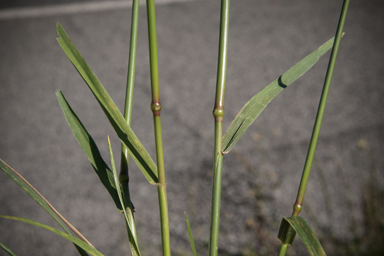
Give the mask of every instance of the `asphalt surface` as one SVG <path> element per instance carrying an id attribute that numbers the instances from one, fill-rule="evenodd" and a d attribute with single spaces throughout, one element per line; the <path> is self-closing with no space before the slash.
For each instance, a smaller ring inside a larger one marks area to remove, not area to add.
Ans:
<path id="1" fill-rule="evenodd" d="M 107 134 L 111 137 L 114 152 L 118 161 L 119 141 L 93 96 L 56 42 L 55 25 L 60 22 L 118 106 L 123 108 L 124 100 L 130 25 L 130 8 L 114 9 L 33 17 L 0 19 L 0 158 L 17 170 L 34 186 L 105 255 L 123 255 L 129 252 L 122 215 L 118 213 L 107 191 L 103 188 L 66 122 L 55 96 L 56 90 L 61 90 L 98 145 L 108 163 Z M 174 255 L 191 255 L 183 211 L 188 213 L 200 254 L 205 254 L 209 236 L 209 226 L 214 124 L 212 114 L 215 91 L 219 28 L 220 1 L 193 1 L 162 4 L 156 7 L 159 55 L 163 134 L 172 249 Z M 307 205 L 302 214 L 314 226 L 329 227 L 336 236 L 350 238 L 348 231 L 352 220 L 363 223 L 362 201 L 367 184 L 373 180 L 382 187 L 384 183 L 383 139 L 384 53 L 383 34 L 384 16 L 383 1 L 351 1 L 333 81 L 305 201 Z M 305 75 L 287 88 L 269 105 L 234 148 L 224 159 L 220 248 L 220 255 L 240 255 L 246 249 L 261 251 L 272 250 L 275 255 L 279 244 L 276 237 L 281 218 L 291 213 L 303 167 L 329 58 L 328 53 Z M 256 93 L 335 34 L 342 1 L 310 1 L 302 0 L 282 1 L 240 0 L 231 2 L 227 82 L 224 128 L 228 126 L 243 105 Z M 140 12 L 135 93 L 132 128 L 151 155 L 155 158 L 150 93 L 146 13 L 143 5 Z M 136 217 L 140 245 L 143 255 L 161 255 L 161 245 L 156 188 L 148 184 L 134 163 L 131 169 L 131 194 L 137 210 Z M 0 218 L 0 240 L 19 255 L 76 255 L 75 249 L 70 243 L 49 232 Z M 58 227 L 45 212 L 4 174 L 0 173 L 0 214 L 24 217 Z M 267 239 L 272 248 L 262 247 L 263 239 Z M 363 225 L 358 225 L 357 234 L 364 234 Z"/>

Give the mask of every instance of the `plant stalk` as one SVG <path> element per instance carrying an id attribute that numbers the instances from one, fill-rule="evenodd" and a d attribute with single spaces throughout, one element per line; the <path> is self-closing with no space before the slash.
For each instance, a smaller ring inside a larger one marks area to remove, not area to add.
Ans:
<path id="1" fill-rule="evenodd" d="M 342 36 L 347 13 L 350 0 L 344 0 L 344 1 L 339 21 L 336 33 L 333 47 L 327 71 L 320 101 L 315 122 L 308 151 L 304 168 L 295 204 L 294 204 L 292 216 L 298 216 L 302 210 L 303 201 L 309 177 L 319 136 L 322 122 L 324 116 L 326 104 L 335 67 L 337 56 L 339 49 Z"/>
<path id="2" fill-rule="evenodd" d="M 221 150 L 222 144 L 222 131 L 224 112 L 224 102 L 226 79 L 227 56 L 228 44 L 229 11 L 230 4 L 230 0 L 222 0 L 221 5 L 220 37 L 219 42 L 219 46 L 218 69 L 217 73 L 216 96 L 215 104 L 213 112 L 215 123 L 215 135 L 214 158 L 214 166 L 212 190 L 211 220 L 210 233 L 210 237 L 209 256 L 217 256 L 218 252 L 219 223 L 220 217 L 221 184 L 223 155 Z"/>
<path id="3" fill-rule="evenodd" d="M 137 41 L 138 25 L 139 7 L 139 0 L 133 0 L 132 9 L 131 23 L 130 46 L 128 66 L 127 82 L 125 102 L 124 111 L 124 117 L 129 125 L 131 125 L 132 107 L 134 86 L 135 72 L 136 57 Z M 132 234 L 129 230 L 127 222 L 126 225 L 129 240 L 137 240 L 136 226 L 135 225 L 133 212 L 135 211 L 133 204 L 130 197 L 129 186 L 129 159 L 128 148 L 123 142 L 121 145 L 121 158 L 119 180 L 122 190 L 124 202 L 125 207 L 128 214 L 131 217 L 129 225 L 131 228 Z"/>
<path id="4" fill-rule="evenodd" d="M 288 248 L 289 244 L 282 244 L 280 248 L 280 250 L 278 256 L 285 256 L 286 252 Z"/>
<path id="5" fill-rule="evenodd" d="M 148 22 L 149 44 L 150 65 L 152 97 L 151 108 L 153 115 L 155 135 L 156 152 L 159 184 L 158 185 L 158 194 L 160 214 L 163 254 L 165 256 L 171 255 L 170 246 L 169 221 L 168 218 L 168 208 L 166 190 L 166 186 L 164 165 L 163 148 L 161 126 L 161 119 L 160 115 L 161 109 L 159 87 L 158 64 L 157 44 L 156 27 L 155 7 L 154 0 L 147 0 L 147 16 Z"/>
<path id="6" fill-rule="evenodd" d="M 323 88 L 321 97 L 313 130 L 309 147 L 305 163 L 297 196 L 295 203 L 293 207 L 293 211 L 292 216 L 298 216 L 302 210 L 304 198 L 313 161 L 316 147 L 324 114 L 331 83 L 335 67 L 336 60 L 339 49 L 342 36 L 347 13 L 350 0 L 344 0 L 344 1 L 337 29 L 334 42 L 330 59 L 328 66 Z M 285 256 L 289 244 L 282 243 L 278 256 Z"/>

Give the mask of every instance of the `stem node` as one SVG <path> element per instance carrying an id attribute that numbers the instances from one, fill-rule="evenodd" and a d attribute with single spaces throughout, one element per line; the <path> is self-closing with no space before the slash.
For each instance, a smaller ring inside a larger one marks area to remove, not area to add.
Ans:
<path id="1" fill-rule="evenodd" d="M 152 101 L 151 106 L 151 111 L 152 111 L 154 116 L 160 116 L 161 108 L 161 104 L 159 100 L 158 102 Z"/>
<path id="2" fill-rule="evenodd" d="M 293 210 L 294 210 L 292 215 L 294 216 L 298 216 L 302 210 L 302 203 L 296 202 L 294 205 Z"/>

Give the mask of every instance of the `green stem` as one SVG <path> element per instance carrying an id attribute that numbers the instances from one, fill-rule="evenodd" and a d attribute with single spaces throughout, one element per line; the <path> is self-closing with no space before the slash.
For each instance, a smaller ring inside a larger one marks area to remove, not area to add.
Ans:
<path id="1" fill-rule="evenodd" d="M 168 221 L 168 208 L 166 190 L 166 186 L 164 165 L 163 148 L 161 126 L 161 116 L 160 118 L 161 107 L 159 89 L 158 63 L 157 48 L 156 23 L 154 0 L 147 0 L 147 13 L 148 23 L 149 43 L 150 65 L 152 98 L 151 109 L 153 113 L 155 134 L 156 152 L 159 184 L 158 185 L 158 193 L 160 214 L 163 254 L 165 256 L 171 255 L 170 248 L 169 219 Z"/>
<path id="2" fill-rule="evenodd" d="M 336 60 L 339 49 L 340 43 L 342 36 L 348 8 L 350 0 L 345 0 L 342 9 L 336 34 L 332 51 L 325 80 L 321 97 L 314 126 L 311 139 L 303 172 L 295 204 L 294 204 L 292 216 L 297 216 L 301 213 L 305 193 L 313 160 L 318 139 L 324 114 L 328 96 L 333 75 L 335 67 Z"/>
<path id="3" fill-rule="evenodd" d="M 333 47 L 327 71 L 324 84 L 320 101 L 314 126 L 309 147 L 304 168 L 302 175 L 300 184 L 297 196 L 295 203 L 293 207 L 293 211 L 292 216 L 298 216 L 302 210 L 304 198 L 311 168 L 313 161 L 316 147 L 324 114 L 328 96 L 333 75 L 337 56 L 342 36 L 347 13 L 350 0 L 344 0 L 344 1 L 337 29 Z M 288 244 L 282 244 L 278 256 L 284 256 L 288 248 Z"/>
<path id="4" fill-rule="evenodd" d="M 278 256 L 285 256 L 286 252 L 288 248 L 289 244 L 282 244 L 280 248 L 280 250 Z"/>
<path id="5" fill-rule="evenodd" d="M 226 79 L 227 56 L 228 42 L 229 12 L 230 0 L 222 0 L 221 5 L 220 37 L 219 44 L 219 48 L 218 69 L 217 73 L 216 96 L 215 104 L 213 114 L 215 122 L 215 136 L 214 159 L 214 168 L 212 190 L 212 194 L 210 238 L 209 256 L 217 256 L 218 252 L 219 223 L 220 215 L 221 184 L 223 155 L 221 150 L 222 144 L 222 125 L 224 114 L 224 102 Z"/>
<path id="6" fill-rule="evenodd" d="M 135 63 L 136 59 L 137 39 L 138 23 L 139 9 L 139 0 L 133 0 L 132 10 L 131 27 L 130 47 L 127 80 L 127 84 L 125 102 L 124 113 L 124 117 L 127 121 L 128 125 L 131 125 L 132 107 L 134 85 L 135 73 Z M 129 158 L 128 149 L 126 145 L 122 142 L 121 149 L 121 159 L 119 179 L 122 189 L 124 201 L 125 206 L 128 213 L 131 217 L 130 225 L 132 233 L 132 235 L 129 230 L 127 225 L 127 231 L 129 240 L 133 239 L 137 240 L 136 227 L 135 225 L 133 211 L 134 213 L 134 207 L 131 201 L 129 189 L 129 172 L 128 168 L 129 164 Z"/>

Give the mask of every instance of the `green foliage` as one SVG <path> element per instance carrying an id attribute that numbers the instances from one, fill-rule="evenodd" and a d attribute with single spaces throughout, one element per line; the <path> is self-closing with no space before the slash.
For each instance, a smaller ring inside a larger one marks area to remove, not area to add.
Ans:
<path id="1" fill-rule="evenodd" d="M 309 253 L 313 256 L 321 256 L 326 255 L 319 241 L 315 235 L 311 228 L 304 218 L 300 216 L 293 216 L 288 218 L 284 217 L 283 219 L 290 224 L 290 225 L 297 233 L 306 247 Z M 289 235 L 285 237 L 287 237 L 291 236 L 292 238 L 292 233 Z M 293 240 L 289 240 L 292 241 L 293 243 Z M 284 221 L 281 222 L 284 223 Z"/>
<path id="2" fill-rule="evenodd" d="M 195 246 L 192 232 L 189 221 L 187 215 L 186 211 L 185 213 L 184 211 L 187 226 L 188 230 L 189 238 L 192 252 L 193 256 L 197 256 L 196 250 Z"/>
<path id="3" fill-rule="evenodd" d="M 89 253 L 93 256 L 103 256 L 103 254 L 102 254 L 92 246 L 82 240 L 67 233 L 58 230 L 54 228 L 35 221 L 24 218 L 9 216 L 0 215 L 1 218 L 15 220 L 19 221 L 39 227 L 50 231 L 57 234 L 70 241 Z"/>
<path id="4" fill-rule="evenodd" d="M 285 218 L 283 218 L 281 222 L 279 231 L 278 236 L 279 240 L 284 244 L 292 245 L 294 241 L 296 235 L 296 231 L 295 230 Z"/>
<path id="5" fill-rule="evenodd" d="M 116 133 L 120 139 L 128 148 L 133 158 L 147 179 L 149 183 L 154 184 L 158 183 L 158 177 L 156 165 L 142 144 L 132 130 L 105 89 L 83 58 L 61 25 L 58 22 L 57 27 L 57 32 L 60 37 L 57 40 L 65 53 L 91 90 L 110 122 Z"/>
<path id="6" fill-rule="evenodd" d="M 334 39 L 332 38 L 325 43 L 316 50 L 307 56 L 267 86 L 246 103 L 232 122 L 223 137 L 222 150 L 225 154 L 229 152 L 244 133 L 272 100 L 288 86 L 303 75 L 312 67 L 316 64 L 320 57 L 324 55 L 333 46 Z"/>
<path id="7" fill-rule="evenodd" d="M 114 182 L 113 173 L 103 159 L 95 142 L 73 110 L 60 90 L 56 94 L 57 98 L 62 109 L 66 119 L 74 134 L 76 138 L 99 178 L 101 182 L 108 191 L 115 203 L 117 208 L 122 212 L 122 207 L 119 198 L 115 183 Z"/>
<path id="8" fill-rule="evenodd" d="M 68 227 L 74 232 L 81 238 L 89 244 L 90 244 L 81 233 L 76 230 L 53 206 L 31 185 L 28 181 L 12 168 L 0 159 L 0 169 L 9 177 L 21 188 L 41 206 L 60 226 L 65 230 L 67 234 L 72 234 L 68 228 Z M 84 251 L 75 244 L 75 246 L 81 255 L 88 255 Z"/>
<path id="9" fill-rule="evenodd" d="M 67 227 L 59 216 L 56 210 L 52 209 L 52 207 L 46 199 L 27 181 L 17 172 L 4 162 L 5 161 L 0 160 L 0 169 L 9 177 L 21 188 L 30 196 L 49 214 L 63 229 L 69 233 L 70 233 L 69 229 Z"/>
<path id="10" fill-rule="evenodd" d="M 0 247 L 7 253 L 12 256 L 17 256 L 16 254 L 9 249 L 6 245 L 1 242 L 0 243 Z"/>
<path id="11" fill-rule="evenodd" d="M 119 178 L 118 177 L 116 169 L 112 150 L 110 141 L 108 136 L 108 145 L 111 162 L 113 173 L 114 182 L 116 187 L 118 196 L 123 209 L 123 211 L 126 221 L 128 227 L 128 231 L 132 235 L 128 236 L 132 239 L 129 239 L 131 250 L 131 254 L 134 256 L 138 255 L 140 256 L 141 255 L 139 249 L 136 237 L 133 234 L 133 227 L 131 227 L 132 220 L 133 216 L 128 214 L 124 205 L 123 197 L 122 196 L 122 192 L 120 188 Z"/>
<path id="12" fill-rule="evenodd" d="M 342 14 L 335 39 L 331 39 L 315 51 L 307 56 L 257 94 L 245 104 L 231 124 L 223 137 L 222 134 L 222 123 L 224 115 L 224 102 L 227 56 L 229 18 L 229 0 L 222 0 L 221 13 L 218 70 L 214 115 L 215 123 L 215 143 L 211 222 L 210 245 L 210 256 L 216 256 L 218 252 L 221 183 L 223 155 L 229 152 L 249 127 L 272 100 L 288 86 L 308 71 L 333 45 L 333 49 L 320 105 L 308 156 L 313 158 L 314 150 L 317 140 L 336 58 L 349 1 L 344 2 Z M 154 116 L 154 120 L 157 166 L 130 127 L 128 115 L 124 118 L 103 86 L 87 64 L 61 25 L 57 23 L 58 42 L 73 65 L 91 90 L 121 141 L 129 151 L 131 155 L 150 184 L 158 186 L 162 238 L 164 255 L 170 255 L 170 249 L 168 215 L 160 117 L 160 99 L 158 74 L 155 9 L 153 0 L 147 0 L 148 15 L 150 61 L 152 88 L 152 109 Z M 108 144 L 112 169 L 105 163 L 94 141 L 65 98 L 62 92 L 58 91 L 56 95 L 67 121 L 80 145 L 102 183 L 110 194 L 120 212 L 124 213 L 132 256 L 140 255 L 134 223 L 134 219 L 128 189 L 128 184 L 123 184 L 127 190 L 123 192 L 121 188 L 109 139 Z M 40 223 L 24 218 L 0 215 L 1 218 L 11 219 L 23 222 L 46 229 L 59 235 L 74 243 L 81 255 L 102 255 L 66 220 L 57 211 L 48 201 L 19 174 L 6 164 L 0 160 L 0 169 L 4 172 L 25 191 L 64 229 L 66 233 Z M 278 255 L 285 255 L 288 246 L 292 244 L 297 233 L 311 255 L 326 255 L 319 241 L 304 218 L 296 216 L 300 213 L 310 170 L 312 159 L 304 170 L 293 216 L 282 220 L 278 237 L 283 244 Z M 197 255 L 190 225 L 186 213 L 185 214 L 193 256 Z M 128 157 L 124 151 L 126 170 L 121 170 L 122 177 L 128 182 Z M 132 68 L 129 77 L 133 86 L 134 68 L 133 58 L 129 63 Z M 14 255 L 4 244 L 0 243 L 1 247 L 10 255 Z M 375 215 L 375 209 L 367 209 L 367 213 Z M 135 31 L 137 32 L 137 22 L 133 22 Z M 126 103 L 126 108 L 132 102 L 131 98 Z M 72 235 L 70 229 L 76 234 L 79 238 Z M 131 49 L 135 49 L 135 40 Z M 127 99 L 132 95 L 127 92 Z"/>

